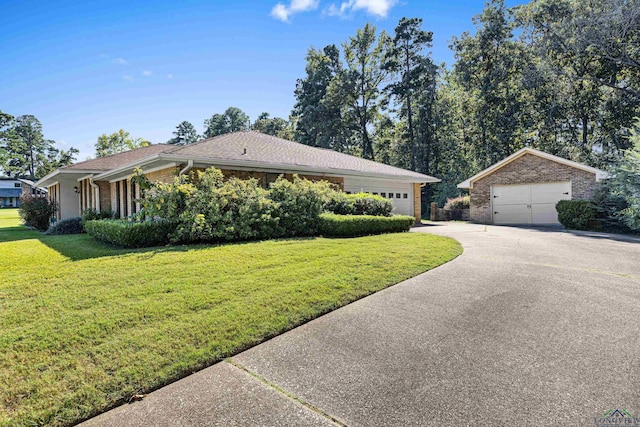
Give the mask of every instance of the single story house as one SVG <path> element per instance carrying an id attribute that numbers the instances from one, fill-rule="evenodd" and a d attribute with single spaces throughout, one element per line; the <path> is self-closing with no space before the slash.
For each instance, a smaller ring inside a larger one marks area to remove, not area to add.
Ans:
<path id="1" fill-rule="evenodd" d="M 608 177 L 607 172 L 540 151 L 530 148 L 523 148 L 510 156 L 482 171 L 458 185 L 462 189 L 468 189 L 470 194 L 470 218 L 473 222 L 489 224 L 559 224 L 555 207 L 559 200 L 590 199 L 594 197 L 597 182 Z"/>
<path id="2" fill-rule="evenodd" d="M 46 189 L 35 186 L 34 182 L 28 179 L 7 177 L 0 177 L 0 207 L 9 208 L 15 208 L 20 206 L 20 197 L 25 194 L 30 194 L 35 197 L 38 197 L 46 195 Z"/>
<path id="3" fill-rule="evenodd" d="M 86 209 L 99 210 L 109 208 L 122 218 L 138 212 L 141 206 L 135 201 L 140 195 L 140 186 L 130 181 L 135 169 L 139 167 L 152 182 L 168 182 L 188 171 L 216 167 L 227 177 L 256 178 L 264 187 L 282 175 L 289 178 L 294 174 L 312 180 L 327 180 L 348 193 L 364 191 L 383 196 L 393 201 L 394 213 L 414 216 L 418 222 L 421 216 L 421 188 L 428 183 L 441 182 L 437 178 L 330 150 L 309 146 L 253 131 L 240 131 L 214 137 L 183 146 L 176 146 L 161 144 L 144 147 L 113 155 L 77 163 L 56 170 L 39 180 L 36 184 L 49 188 L 50 198 L 58 204 L 57 218 L 62 219 L 77 216 Z"/>

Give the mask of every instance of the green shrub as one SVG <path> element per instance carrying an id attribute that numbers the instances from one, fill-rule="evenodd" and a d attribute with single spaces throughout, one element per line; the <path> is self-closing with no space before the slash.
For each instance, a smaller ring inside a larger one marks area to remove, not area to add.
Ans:
<path id="1" fill-rule="evenodd" d="M 391 201 L 381 196 L 368 193 L 358 193 L 352 194 L 346 196 L 353 206 L 354 211 L 354 215 L 388 216 L 391 216 L 393 205 Z"/>
<path id="2" fill-rule="evenodd" d="M 611 184 L 613 193 L 623 198 L 625 202 L 625 207 L 616 213 L 628 229 L 636 233 L 640 233 L 640 119 L 636 119 L 636 123 L 631 130 L 631 134 L 629 140 L 631 147 L 623 152 L 622 158 L 613 166 Z"/>
<path id="3" fill-rule="evenodd" d="M 58 221 L 50 226 L 46 232 L 47 235 L 58 235 L 75 234 L 79 234 L 83 233 L 83 223 L 81 217 L 73 217 Z"/>
<path id="4" fill-rule="evenodd" d="M 176 223 L 162 220 L 155 221 L 133 222 L 122 220 L 90 220 L 85 223 L 85 231 L 91 236 L 97 240 L 107 243 L 128 248 L 137 248 L 163 245 L 169 242 L 169 234 L 175 230 Z"/>
<path id="5" fill-rule="evenodd" d="M 336 191 L 328 197 L 323 206 L 323 211 L 332 213 L 340 215 L 354 215 L 354 208 L 352 202 L 343 191 Z"/>
<path id="6" fill-rule="evenodd" d="M 340 215 L 361 215 L 384 216 L 390 216 L 393 206 L 391 201 L 381 196 L 368 193 L 345 194 L 337 191 L 325 206 L 325 210 L 332 213 Z"/>
<path id="7" fill-rule="evenodd" d="M 556 209 L 558 213 L 558 220 L 566 229 L 583 230 L 592 230 L 598 228 L 596 217 L 596 209 L 592 201 L 586 200 L 561 200 L 556 205 Z"/>
<path id="8" fill-rule="evenodd" d="M 56 209 L 56 204 L 45 197 L 34 197 L 29 194 L 26 194 L 20 197 L 20 201 L 19 214 L 26 225 L 31 226 L 41 231 L 44 231 L 48 229 L 50 224 L 50 219 L 54 216 Z"/>
<path id="9" fill-rule="evenodd" d="M 378 234 L 398 232 L 406 232 L 412 227 L 416 219 L 410 216 L 396 215 L 388 217 L 365 215 L 339 215 L 327 213 L 320 214 L 320 232 L 323 236 L 330 237 L 354 237 Z"/>
<path id="10" fill-rule="evenodd" d="M 93 220 L 112 219 L 115 217 L 115 213 L 110 209 L 103 209 L 99 211 L 96 211 L 92 209 L 86 209 L 81 213 L 81 217 L 82 225 L 88 221 Z"/>
<path id="11" fill-rule="evenodd" d="M 453 210 L 470 209 L 470 196 L 466 196 L 461 196 L 453 198 L 449 198 L 444 205 L 444 209 L 449 210 Z"/>
<path id="12" fill-rule="evenodd" d="M 319 224 L 319 218 L 324 206 L 333 196 L 334 191 L 330 183 L 325 181 L 315 182 L 306 179 L 302 179 L 295 175 L 292 182 L 280 177 L 269 186 L 269 198 L 278 205 L 274 215 L 279 218 L 277 230 L 274 237 L 303 236 L 313 235 L 317 233 Z"/>
<path id="13" fill-rule="evenodd" d="M 148 189 L 144 191 L 143 197 L 139 199 L 141 210 L 135 217 L 136 221 L 155 220 L 161 219 L 172 222 L 178 222 L 180 216 L 185 210 L 187 206 L 187 201 L 197 190 L 196 186 L 192 183 L 193 179 L 193 175 L 191 174 L 182 178 L 176 177 L 172 183 L 155 183 Z M 218 170 L 221 179 L 222 174 Z"/>
<path id="14" fill-rule="evenodd" d="M 626 200 L 623 196 L 612 191 L 612 180 L 607 179 L 598 182 L 598 185 L 593 200 L 596 210 L 596 217 L 601 226 L 603 231 L 618 233 L 631 233 L 632 231 L 625 223 L 621 214 L 624 210 L 628 208 L 628 204 Z"/>
<path id="15" fill-rule="evenodd" d="M 195 241 L 210 242 L 264 239 L 273 237 L 277 229 L 278 219 L 275 215 L 277 204 L 268 198 L 268 191 L 260 187 L 258 181 L 254 179 L 244 180 L 233 178 L 223 183 L 211 178 L 219 171 L 213 170 L 203 173 L 197 185 L 198 188 L 185 199 L 185 207 L 178 219 L 178 227 L 170 236 L 172 241 L 191 242 Z"/>

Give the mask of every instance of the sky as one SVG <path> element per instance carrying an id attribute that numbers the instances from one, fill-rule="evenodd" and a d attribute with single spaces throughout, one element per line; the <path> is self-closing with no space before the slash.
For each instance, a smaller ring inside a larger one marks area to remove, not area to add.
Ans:
<path id="1" fill-rule="evenodd" d="M 254 121 L 261 112 L 287 119 L 295 102 L 294 93 L 296 80 L 304 77 L 305 57 L 309 47 L 321 48 L 329 44 L 340 45 L 368 22 L 391 34 L 401 17 L 423 18 L 423 29 L 434 32 L 432 55 L 434 62 L 452 64 L 455 58 L 449 47 L 452 36 L 475 30 L 471 18 L 483 10 L 484 0 L 240 0 L 230 1 L 176 0 L 134 1 L 14 1 L 0 0 L 0 111 L 16 116 L 32 113 L 42 122 L 45 138 L 55 140 L 60 149 L 79 148 L 78 161 L 95 155 L 94 145 L 99 135 L 124 130 L 155 143 L 167 142 L 180 121 L 189 120 L 201 134 L 205 119 L 232 106 L 241 108 Z M 506 5 L 512 6 L 519 2 L 506 0 Z"/>

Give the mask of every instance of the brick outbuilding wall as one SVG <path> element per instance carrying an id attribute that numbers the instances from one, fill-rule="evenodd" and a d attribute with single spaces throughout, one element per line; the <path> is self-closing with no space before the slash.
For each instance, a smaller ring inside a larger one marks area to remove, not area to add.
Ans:
<path id="1" fill-rule="evenodd" d="M 502 185 L 557 182 L 562 181 L 571 181 L 572 199 L 589 199 L 593 197 L 596 189 L 596 174 L 543 158 L 539 156 L 527 153 L 490 174 L 474 182 L 470 192 L 470 216 L 472 221 L 487 224 L 492 222 L 491 207 L 491 186 L 496 185 Z"/>

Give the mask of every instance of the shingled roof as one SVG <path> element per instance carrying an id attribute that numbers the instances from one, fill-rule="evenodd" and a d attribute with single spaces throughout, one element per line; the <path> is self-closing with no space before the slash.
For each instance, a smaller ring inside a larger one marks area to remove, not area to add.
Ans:
<path id="1" fill-rule="evenodd" d="M 105 171 L 129 164 L 134 163 L 139 160 L 149 157 L 162 152 L 174 150 L 177 147 L 165 144 L 157 144 L 138 148 L 131 150 L 106 156 L 88 160 L 62 167 L 61 170 L 78 170 Z"/>
<path id="2" fill-rule="evenodd" d="M 199 160 L 209 160 L 214 164 L 226 161 L 241 162 L 248 165 L 267 167 L 269 165 L 288 166 L 295 170 L 300 167 L 322 171 L 340 173 L 350 172 L 360 175 L 377 175 L 415 179 L 415 182 L 438 182 L 439 180 L 430 176 L 326 149 L 306 145 L 253 131 L 242 131 L 217 136 L 161 153 L 160 157 L 181 158 Z"/>

